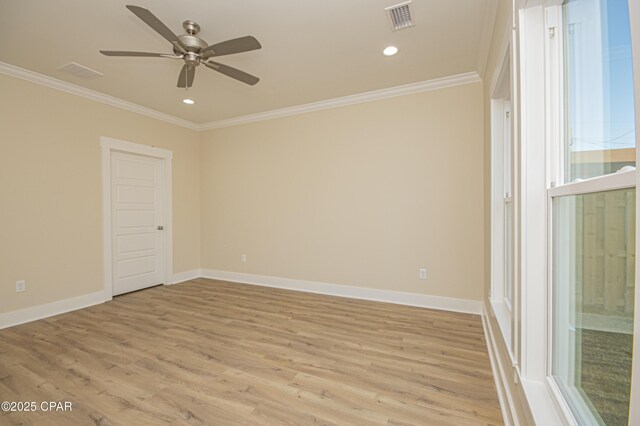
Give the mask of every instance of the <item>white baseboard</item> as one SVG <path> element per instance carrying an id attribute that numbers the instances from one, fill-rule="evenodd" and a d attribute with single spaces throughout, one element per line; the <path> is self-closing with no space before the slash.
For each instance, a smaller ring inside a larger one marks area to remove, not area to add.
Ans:
<path id="1" fill-rule="evenodd" d="M 487 316 L 485 309 L 483 309 L 482 322 L 492 370 L 504 422 L 505 426 L 510 426 L 514 425 L 514 420 L 513 406 L 510 402 L 508 391 L 504 381 L 508 379 L 504 376 L 504 370 L 500 365 L 494 336 L 490 329 Z"/>
<path id="2" fill-rule="evenodd" d="M 75 297 L 37 306 L 0 314 L 0 329 L 26 323 L 99 304 L 112 299 L 111 295 L 107 294 L 103 291 Z M 193 269 L 195 270 L 185 271 L 172 275 L 171 282 L 166 284 L 175 284 L 201 277 L 201 269 Z"/>
<path id="3" fill-rule="evenodd" d="M 105 302 L 105 295 L 102 290 L 97 292 L 58 301 L 42 305 L 18 310 L 0 314 L 0 329 L 9 327 L 53 316 L 84 308 L 95 305 L 100 304 Z"/>
<path id="4" fill-rule="evenodd" d="M 344 285 L 308 281 L 225 271 L 207 269 L 203 269 L 201 276 L 205 278 L 271 287 L 313 293 L 382 302 L 465 313 L 482 314 L 482 302 L 473 300 L 461 299 L 385 290 L 373 289 Z"/>
<path id="5" fill-rule="evenodd" d="M 528 395 L 524 388 L 524 381 L 518 368 L 515 367 L 507 347 L 504 342 L 495 312 L 489 310 L 493 309 L 490 303 L 483 306 L 482 321 L 494 378 L 505 426 L 513 426 L 542 424 L 550 426 L 554 426 L 558 423 L 547 418 L 543 423 L 539 423 L 534 420 Z"/>
<path id="6" fill-rule="evenodd" d="M 202 277 L 202 271 L 199 269 L 196 269 L 173 274 L 171 282 L 166 284 L 175 284 L 187 281 L 198 278 Z"/>
<path id="7" fill-rule="evenodd" d="M 203 269 L 195 269 L 173 274 L 170 284 L 175 284 L 202 277 L 206 278 L 292 290 L 350 298 L 383 302 L 434 309 L 475 314 L 482 314 L 482 303 L 478 301 L 393 291 L 317 282 L 215 270 Z M 0 329 L 9 327 L 45 318 L 103 303 L 112 299 L 103 291 L 75 297 L 37 306 L 0 314 Z"/>

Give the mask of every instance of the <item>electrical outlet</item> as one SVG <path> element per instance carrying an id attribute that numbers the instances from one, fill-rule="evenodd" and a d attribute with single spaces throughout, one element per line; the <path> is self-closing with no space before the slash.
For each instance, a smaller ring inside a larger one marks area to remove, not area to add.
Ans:
<path id="1" fill-rule="evenodd" d="M 241 257 L 241 262 L 243 263 L 247 263 L 247 256 L 246 254 L 242 254 Z"/>
<path id="2" fill-rule="evenodd" d="M 17 293 L 26 291 L 26 281 L 22 280 L 18 281 L 16 281 L 16 291 Z"/>
<path id="3" fill-rule="evenodd" d="M 419 278 L 423 280 L 426 280 L 427 278 L 427 269 L 425 268 L 420 268 L 419 271 Z"/>

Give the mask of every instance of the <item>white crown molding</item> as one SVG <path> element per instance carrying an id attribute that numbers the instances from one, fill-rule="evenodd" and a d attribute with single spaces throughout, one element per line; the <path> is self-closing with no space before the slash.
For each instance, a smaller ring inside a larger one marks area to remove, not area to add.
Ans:
<path id="1" fill-rule="evenodd" d="M 461 299 L 403 292 L 367 288 L 344 285 L 267 276 L 208 269 L 202 269 L 201 274 L 202 278 L 256 285 L 312 293 L 357 299 L 374 301 L 456 312 L 475 314 L 482 314 L 482 302 L 474 300 Z"/>
<path id="2" fill-rule="evenodd" d="M 75 95 L 139 114 L 193 130 L 199 130 L 199 125 L 183 119 L 126 101 L 86 88 L 41 74 L 12 65 L 0 62 L 0 73 L 38 84 Z"/>
<path id="3" fill-rule="evenodd" d="M 311 112 L 390 98 L 482 81 L 480 75 L 476 72 L 472 72 L 450 76 L 378 90 L 305 104 L 221 120 L 200 124 L 195 123 L 126 101 L 89 89 L 5 63 L 0 62 L 0 73 L 86 98 L 109 105 L 193 130 L 201 131 L 233 126 Z"/>
<path id="4" fill-rule="evenodd" d="M 254 122 L 267 120 L 333 108 L 379 100 L 449 87 L 482 81 L 479 74 L 475 72 L 466 73 L 450 76 L 388 88 L 305 104 L 253 114 L 202 124 L 198 126 L 198 130 L 208 130 L 233 126 Z"/>

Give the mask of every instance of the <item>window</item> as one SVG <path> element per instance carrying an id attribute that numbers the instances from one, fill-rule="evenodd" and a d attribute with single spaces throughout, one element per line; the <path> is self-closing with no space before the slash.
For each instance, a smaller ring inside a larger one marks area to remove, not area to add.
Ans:
<path id="1" fill-rule="evenodd" d="M 563 5 L 566 106 L 567 118 L 565 145 L 565 183 L 612 173 L 626 165 L 635 166 L 635 136 L 633 74 L 628 4 L 623 0 L 569 0 Z"/>
<path id="2" fill-rule="evenodd" d="M 568 403 L 581 424 L 591 424 L 624 425 L 628 424 L 632 351 L 635 275 L 635 188 L 556 197 L 553 202 L 554 220 L 554 311 L 555 317 L 553 375 Z"/>
<path id="3" fill-rule="evenodd" d="M 513 317 L 513 299 L 515 272 L 514 268 L 515 254 L 515 236 L 514 157 L 514 145 L 511 70 L 511 51 L 508 45 L 503 60 L 492 94 L 491 108 L 492 120 L 491 130 L 492 136 L 492 275 L 491 302 L 503 335 L 509 347 L 510 352 L 513 356 L 513 337 L 511 332 Z"/>
<path id="4" fill-rule="evenodd" d="M 640 3 L 636 0 L 513 0 L 512 34 L 503 36 L 502 46 L 510 42 L 512 54 L 512 91 L 514 170 L 514 270 L 511 328 L 498 330 L 512 353 L 508 360 L 498 338 L 494 342 L 499 386 L 507 393 L 507 422 L 545 425 L 640 424 L 640 357 L 640 338 L 634 339 L 634 330 L 640 330 L 640 317 L 634 308 L 640 306 L 640 294 L 636 292 L 636 242 L 638 238 L 637 216 L 640 190 L 636 185 L 636 141 L 640 140 L 635 128 L 640 120 L 640 43 L 629 43 L 640 39 Z M 500 304 L 497 293 L 507 295 L 507 285 L 495 278 L 505 276 L 507 267 L 494 259 L 504 259 L 506 207 L 502 180 L 497 190 L 496 164 L 505 165 L 492 149 L 492 188 L 491 212 L 492 282 L 488 320 Z M 493 113 L 496 100 L 494 88 L 499 80 L 496 69 L 491 80 L 492 148 L 497 146 L 493 132 L 498 127 Z M 534 419 L 518 403 L 521 394 L 525 396 Z"/>
<path id="5" fill-rule="evenodd" d="M 635 184 L 636 142 L 632 59 L 628 4 L 621 0 L 569 0 L 555 10 L 561 18 L 562 31 L 557 37 L 562 60 L 557 62 L 559 81 L 554 81 L 558 105 L 557 111 L 564 111 L 564 121 L 556 126 L 562 129 L 556 141 L 557 167 L 551 180 L 559 184 L 549 190 L 551 217 L 551 251 L 552 316 L 551 375 L 578 424 L 627 424 L 629 419 L 635 288 L 636 191 Z"/>

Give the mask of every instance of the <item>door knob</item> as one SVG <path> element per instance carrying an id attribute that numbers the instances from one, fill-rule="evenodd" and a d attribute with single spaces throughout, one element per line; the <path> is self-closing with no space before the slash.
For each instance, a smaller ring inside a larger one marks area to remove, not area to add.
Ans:
<path id="1" fill-rule="evenodd" d="M 162 226 L 157 226 L 157 229 L 160 230 L 164 230 L 164 227 Z"/>

